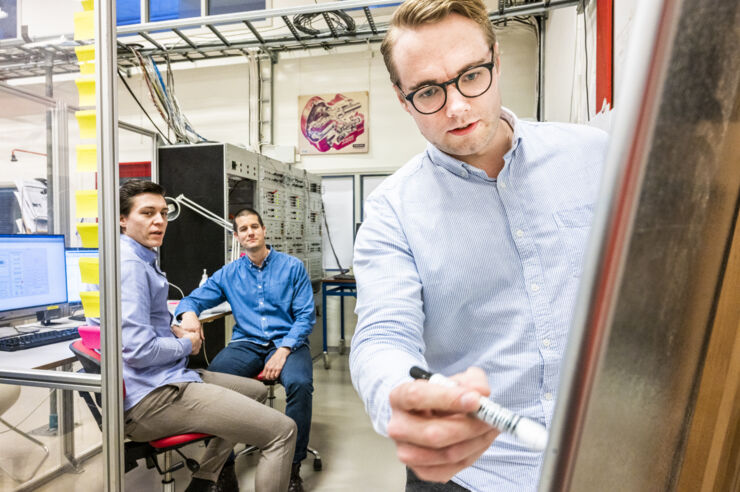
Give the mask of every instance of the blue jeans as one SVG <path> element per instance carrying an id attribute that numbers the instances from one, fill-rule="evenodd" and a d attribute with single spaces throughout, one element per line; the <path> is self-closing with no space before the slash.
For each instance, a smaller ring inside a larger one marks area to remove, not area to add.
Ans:
<path id="1" fill-rule="evenodd" d="M 313 372 L 313 366 L 309 346 L 303 345 L 288 356 L 279 377 L 279 382 L 284 386 L 287 398 L 286 405 L 286 415 L 293 419 L 297 426 L 297 438 L 295 454 L 293 458 L 293 463 L 301 462 L 306 457 L 312 416 Z M 226 373 L 240 376 L 253 378 L 261 372 L 266 362 L 277 349 L 272 343 L 267 346 L 263 346 L 245 341 L 229 343 L 224 349 L 220 351 L 208 367 L 209 371 Z"/>

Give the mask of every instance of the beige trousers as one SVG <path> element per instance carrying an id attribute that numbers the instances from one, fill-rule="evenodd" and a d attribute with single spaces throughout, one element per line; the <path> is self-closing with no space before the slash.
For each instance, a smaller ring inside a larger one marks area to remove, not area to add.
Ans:
<path id="1" fill-rule="evenodd" d="M 198 370 L 204 383 L 178 383 L 165 385 L 154 390 L 124 414 L 126 436 L 136 441 L 148 441 L 168 436 L 193 432 L 212 434 L 217 437 L 210 441 L 200 463 L 200 469 L 193 477 L 216 481 L 222 467 L 236 443 L 244 443 L 257 446 L 261 452 L 256 471 L 255 492 L 285 492 L 288 487 L 296 439 L 296 426 L 293 420 L 283 414 L 263 404 L 267 395 L 267 388 L 260 381 L 227 374 Z"/>

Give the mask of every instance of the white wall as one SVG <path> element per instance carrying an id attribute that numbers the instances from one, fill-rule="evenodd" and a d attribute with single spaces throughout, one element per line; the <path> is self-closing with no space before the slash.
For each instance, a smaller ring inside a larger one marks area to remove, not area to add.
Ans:
<path id="1" fill-rule="evenodd" d="M 545 61 L 545 119 L 549 121 L 585 121 L 585 73 L 583 27 L 583 17 L 576 14 L 576 7 L 554 10 L 546 22 Z M 638 0 L 614 0 L 613 22 L 614 78 L 614 89 L 613 108 L 619 107 L 619 93 L 624 82 L 624 66 L 634 17 L 637 13 Z M 591 0 L 587 11 L 589 87 L 589 104 L 592 117 L 602 107 L 595 99 L 595 13 L 595 1 Z"/>

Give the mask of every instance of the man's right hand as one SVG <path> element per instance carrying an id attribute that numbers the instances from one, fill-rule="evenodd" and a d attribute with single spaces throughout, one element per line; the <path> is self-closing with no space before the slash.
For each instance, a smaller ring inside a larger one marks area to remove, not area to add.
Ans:
<path id="1" fill-rule="evenodd" d="M 183 313 L 180 326 L 183 331 L 188 332 L 198 333 L 202 341 L 204 337 L 202 329 L 202 324 L 195 313 L 191 311 Z"/>
<path id="2" fill-rule="evenodd" d="M 488 396 L 490 392 L 485 373 L 477 368 L 469 368 L 466 372 L 450 377 L 458 383 L 458 387 L 446 387 L 419 380 L 401 384 L 390 393 L 392 414 L 388 427 L 388 435 L 396 442 L 398 458 L 424 481 L 447 482 L 458 472 L 474 463 L 499 434 L 497 430 L 471 415 L 478 409 L 480 395 Z"/>
<path id="3" fill-rule="evenodd" d="M 187 331 L 182 338 L 186 338 L 190 339 L 192 346 L 191 354 L 196 356 L 199 352 L 202 344 L 202 338 L 198 332 Z"/>

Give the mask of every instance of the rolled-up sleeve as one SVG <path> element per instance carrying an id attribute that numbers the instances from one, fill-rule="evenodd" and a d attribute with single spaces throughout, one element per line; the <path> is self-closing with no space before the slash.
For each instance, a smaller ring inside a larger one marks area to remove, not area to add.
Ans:
<path id="1" fill-rule="evenodd" d="M 223 281 L 223 268 L 216 272 L 201 286 L 192 291 L 188 296 L 181 300 L 176 309 L 174 318 L 179 319 L 183 313 L 191 311 L 198 315 L 205 310 L 216 306 L 224 302 L 227 298 L 221 286 Z"/>

